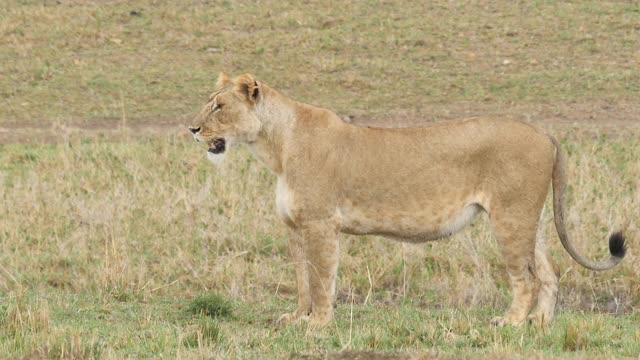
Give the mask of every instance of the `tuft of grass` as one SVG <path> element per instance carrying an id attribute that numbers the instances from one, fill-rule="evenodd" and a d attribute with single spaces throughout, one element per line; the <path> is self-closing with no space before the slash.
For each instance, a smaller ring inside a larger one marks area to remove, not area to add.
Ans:
<path id="1" fill-rule="evenodd" d="M 73 336 L 56 338 L 54 344 L 49 344 L 43 348 L 39 349 L 28 357 L 26 358 L 38 358 L 61 359 L 81 360 L 88 359 L 99 359 L 103 358 L 103 353 L 105 345 L 98 339 L 90 339 L 84 340 L 78 335 Z M 82 341 L 89 341 L 86 344 Z"/>
<path id="2" fill-rule="evenodd" d="M 582 333 L 581 329 L 579 329 L 571 323 L 567 325 L 564 338 L 563 351 L 575 351 L 584 349 L 588 346 L 588 342 L 584 340 L 584 336 Z"/>
<path id="3" fill-rule="evenodd" d="M 224 340 L 220 326 L 216 321 L 208 317 L 200 317 L 194 327 L 185 335 L 182 341 L 183 346 L 189 348 L 193 348 L 206 346 L 210 346 L 218 344 Z"/>
<path id="4" fill-rule="evenodd" d="M 223 297 L 217 294 L 206 294 L 198 296 L 190 302 L 187 308 L 187 313 L 194 315 L 202 315 L 214 318 L 230 317 L 232 313 L 232 308 L 230 303 Z"/>

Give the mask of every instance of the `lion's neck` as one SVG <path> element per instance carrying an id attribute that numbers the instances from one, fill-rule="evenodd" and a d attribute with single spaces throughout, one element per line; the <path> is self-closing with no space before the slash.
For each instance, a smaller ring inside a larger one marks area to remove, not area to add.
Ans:
<path id="1" fill-rule="evenodd" d="M 284 170 L 286 154 L 295 147 L 296 137 L 300 137 L 305 131 L 311 131 L 315 128 L 332 128 L 335 132 L 347 126 L 331 111 L 295 101 L 283 95 L 272 89 L 263 86 L 264 96 L 256 111 L 256 113 L 262 124 L 262 128 L 256 140 L 252 145 L 252 149 L 256 157 L 263 162 L 277 175 L 281 175 Z"/>
<path id="2" fill-rule="evenodd" d="M 296 109 L 297 103 L 290 99 L 278 93 L 274 90 L 263 87 L 264 91 L 262 100 L 256 110 L 257 115 L 262 124 L 262 128 L 256 140 L 251 146 L 252 151 L 257 158 L 264 163 L 277 175 L 281 174 L 283 170 L 283 153 L 286 146 L 286 139 L 296 121 Z"/>

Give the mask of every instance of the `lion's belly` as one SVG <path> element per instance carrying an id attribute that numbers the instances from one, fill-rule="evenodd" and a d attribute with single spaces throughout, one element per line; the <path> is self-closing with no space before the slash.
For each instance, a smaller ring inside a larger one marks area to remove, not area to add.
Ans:
<path id="1" fill-rule="evenodd" d="M 449 236 L 457 232 L 472 222 L 475 217 L 483 208 L 477 204 L 473 203 L 450 209 L 428 210 L 423 210 L 412 212 L 400 211 L 396 212 L 384 211 L 376 211 L 376 209 L 363 209 L 351 207 L 345 207 L 340 209 L 342 223 L 341 232 L 359 235 L 380 235 L 410 242 L 423 242 Z"/>

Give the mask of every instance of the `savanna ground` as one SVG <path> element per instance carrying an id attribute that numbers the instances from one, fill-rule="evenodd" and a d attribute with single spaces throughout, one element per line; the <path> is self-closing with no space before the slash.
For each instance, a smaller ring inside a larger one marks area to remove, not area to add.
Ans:
<path id="1" fill-rule="evenodd" d="M 478 357 L 544 356 L 615 357 L 640 355 L 640 266 L 637 259 L 640 194 L 640 5 L 633 1 L 401 1 L 306 2 L 299 6 L 271 0 L 251 2 L 215 1 L 4 1 L 0 3 L 0 338 L 0 356 L 8 358 L 239 357 L 336 356 L 365 358 L 383 354 L 412 354 L 417 357 Z M 619 268 L 602 273 L 589 272 L 574 263 L 559 245 L 548 206 L 541 233 L 551 244 L 561 275 L 557 320 L 548 327 L 491 328 L 488 320 L 504 311 L 511 297 L 499 250 L 484 217 L 453 239 L 421 245 L 407 245 L 373 237 L 342 237 L 336 322 L 324 330 L 310 331 L 303 325 L 277 329 L 272 320 L 295 305 L 294 271 L 286 255 L 285 229 L 274 214 L 274 177 L 240 148 L 219 168 L 207 163 L 203 149 L 188 141 L 185 125 L 207 97 L 220 70 L 235 74 L 247 71 L 298 100 L 330 108 L 353 123 L 386 126 L 415 126 L 441 120 L 488 114 L 515 117 L 543 126 L 559 138 L 569 155 L 569 230 L 579 250 L 598 260 L 607 256 L 606 236 L 612 230 L 627 229 L 630 252 Z"/>

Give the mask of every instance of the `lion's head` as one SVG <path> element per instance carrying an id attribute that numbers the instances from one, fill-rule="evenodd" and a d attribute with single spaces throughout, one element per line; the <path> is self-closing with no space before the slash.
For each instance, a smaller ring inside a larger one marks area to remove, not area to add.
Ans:
<path id="1" fill-rule="evenodd" d="M 261 123 L 255 114 L 255 108 L 259 101 L 261 96 L 260 86 L 253 76 L 246 74 L 231 80 L 221 72 L 216 84 L 216 90 L 210 95 L 209 100 L 203 107 L 199 114 L 195 117 L 189 129 L 192 133 L 195 140 L 208 144 L 207 157 L 214 163 L 221 161 L 227 149 L 237 143 L 250 143 L 255 141 L 261 128 Z"/>

